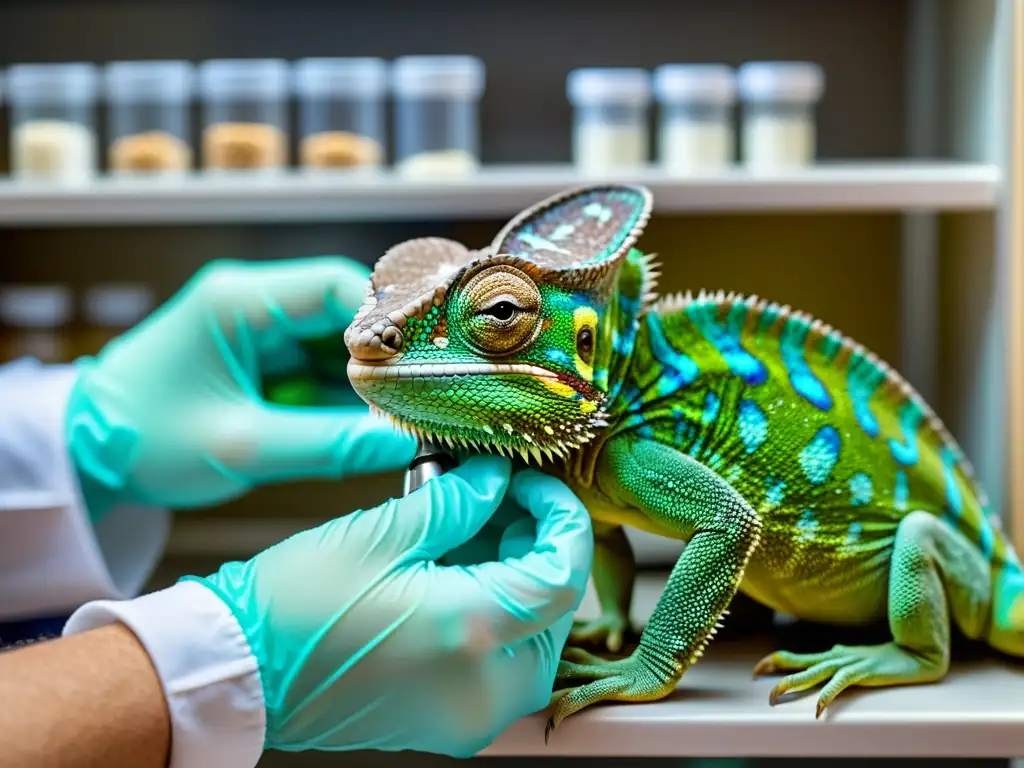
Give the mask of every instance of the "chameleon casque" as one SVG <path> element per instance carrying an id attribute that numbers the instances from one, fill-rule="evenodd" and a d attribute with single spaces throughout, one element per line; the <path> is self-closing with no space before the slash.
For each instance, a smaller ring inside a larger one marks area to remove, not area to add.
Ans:
<path id="1" fill-rule="evenodd" d="M 345 335 L 349 378 L 361 398 L 404 428 L 442 445 L 522 456 L 564 480 L 588 507 L 595 529 L 594 581 L 602 612 L 597 620 L 576 623 L 559 667 L 547 732 L 567 717 L 599 701 L 653 701 L 667 696 L 713 637 L 737 589 L 773 609 L 807 620 L 838 625 L 862 625 L 888 619 L 891 642 L 805 654 L 777 651 L 759 662 L 754 673 L 785 673 L 769 699 L 821 685 L 817 715 L 844 689 L 938 682 L 948 670 L 952 627 L 1005 653 L 1024 657 L 1024 572 L 957 443 L 925 402 L 895 371 L 857 343 L 805 314 L 752 296 L 718 293 L 656 297 L 654 260 L 633 247 L 650 217 L 653 197 L 646 188 L 602 184 L 561 193 L 520 213 L 481 251 L 439 238 L 413 239 L 391 248 L 375 266 L 368 295 Z M 633 654 L 605 660 L 579 646 L 596 643 L 618 652 L 627 626 L 635 567 L 623 524 L 687 542 Z"/>

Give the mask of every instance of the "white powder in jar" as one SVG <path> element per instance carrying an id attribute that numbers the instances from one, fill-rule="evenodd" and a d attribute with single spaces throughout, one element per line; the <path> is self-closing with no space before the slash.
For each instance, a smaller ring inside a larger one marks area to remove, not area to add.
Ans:
<path id="1" fill-rule="evenodd" d="M 680 174 L 708 171 L 717 171 L 727 169 L 733 161 L 734 131 L 727 121 L 681 120 L 669 120 L 662 124 L 659 134 L 659 152 L 661 165 L 669 172 Z"/>
<path id="2" fill-rule="evenodd" d="M 479 168 L 479 163 L 473 154 L 464 150 L 440 150 L 431 152 L 423 152 L 408 157 L 396 165 L 396 171 L 405 177 L 449 177 L 473 174 Z"/>
<path id="3" fill-rule="evenodd" d="M 806 166 L 813 162 L 815 154 L 815 125 L 810 117 L 772 115 L 772 113 L 748 116 L 744 122 L 743 135 L 744 161 L 749 168 L 781 168 Z"/>
<path id="4" fill-rule="evenodd" d="M 16 126 L 12 132 L 12 163 L 14 175 L 23 179 L 69 182 L 81 182 L 89 180 L 93 176 L 96 165 L 97 145 L 95 133 L 83 124 L 67 121 L 41 120 L 24 122 Z"/>
<path id="5" fill-rule="evenodd" d="M 611 169 L 643 166 L 647 161 L 649 148 L 646 126 L 615 125 L 591 123 L 580 125 L 574 130 L 574 160 L 576 165 L 583 170 L 600 171 Z"/>

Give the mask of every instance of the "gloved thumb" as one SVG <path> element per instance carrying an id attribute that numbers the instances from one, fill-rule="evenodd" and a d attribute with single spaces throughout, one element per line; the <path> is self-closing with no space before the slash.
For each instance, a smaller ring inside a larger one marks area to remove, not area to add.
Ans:
<path id="1" fill-rule="evenodd" d="M 486 455 L 472 457 L 455 469 L 439 477 L 430 480 L 402 503 L 398 525 L 409 532 L 408 548 L 415 549 L 424 560 L 438 560 L 450 551 L 464 544 L 478 534 L 500 505 L 508 486 L 511 475 L 511 462 L 503 457 Z"/>

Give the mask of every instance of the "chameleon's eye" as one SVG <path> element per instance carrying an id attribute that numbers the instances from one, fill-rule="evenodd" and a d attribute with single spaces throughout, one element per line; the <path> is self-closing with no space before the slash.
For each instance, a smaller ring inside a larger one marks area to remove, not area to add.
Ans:
<path id="1" fill-rule="evenodd" d="M 464 288 L 465 330 L 471 343 L 485 353 L 506 354 L 513 352 L 532 339 L 540 325 L 540 310 L 541 298 L 537 286 L 520 271 L 507 265 L 500 265 L 483 270 L 471 278 Z"/>
<path id="2" fill-rule="evenodd" d="M 593 361 L 594 349 L 594 341 L 593 330 L 588 326 L 584 326 L 578 331 L 576 342 L 577 352 L 581 360 L 589 366 Z"/>

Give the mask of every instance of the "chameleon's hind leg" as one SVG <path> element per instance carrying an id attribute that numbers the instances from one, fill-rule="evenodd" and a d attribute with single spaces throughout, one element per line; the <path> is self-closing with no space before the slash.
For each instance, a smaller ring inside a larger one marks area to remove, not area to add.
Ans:
<path id="1" fill-rule="evenodd" d="M 594 553 L 592 576 L 601 611 L 600 616 L 594 619 L 576 621 L 569 637 L 569 644 L 600 644 L 613 654 L 621 650 L 625 634 L 629 629 L 629 618 L 635 580 L 635 559 L 629 542 L 622 527 L 611 527 L 594 522 Z"/>
<path id="2" fill-rule="evenodd" d="M 640 509 L 662 525 L 670 526 L 689 540 L 644 631 L 638 648 L 628 657 L 611 661 L 592 658 L 560 663 L 556 682 L 571 685 L 553 701 L 547 733 L 565 718 L 599 701 L 641 702 L 658 700 L 670 694 L 687 668 L 699 657 L 741 582 L 747 562 L 759 541 L 761 523 L 755 511 L 723 478 L 686 455 L 653 441 L 626 437 L 610 441 L 601 455 L 598 474 L 604 494 L 624 508 Z"/>
<path id="3" fill-rule="evenodd" d="M 983 635 L 991 604 L 990 565 L 981 552 L 964 536 L 927 511 L 913 511 L 902 520 L 896 532 L 890 567 L 888 613 L 893 642 L 870 646 L 837 646 L 823 653 L 797 654 L 781 651 L 762 659 L 755 668 L 755 675 L 782 672 L 790 673 L 771 690 L 770 703 L 775 704 L 780 696 L 824 684 L 818 699 L 817 716 L 844 690 L 852 686 L 881 687 L 936 682 L 945 676 L 950 662 L 950 615 L 966 636 L 975 640 Z"/>

